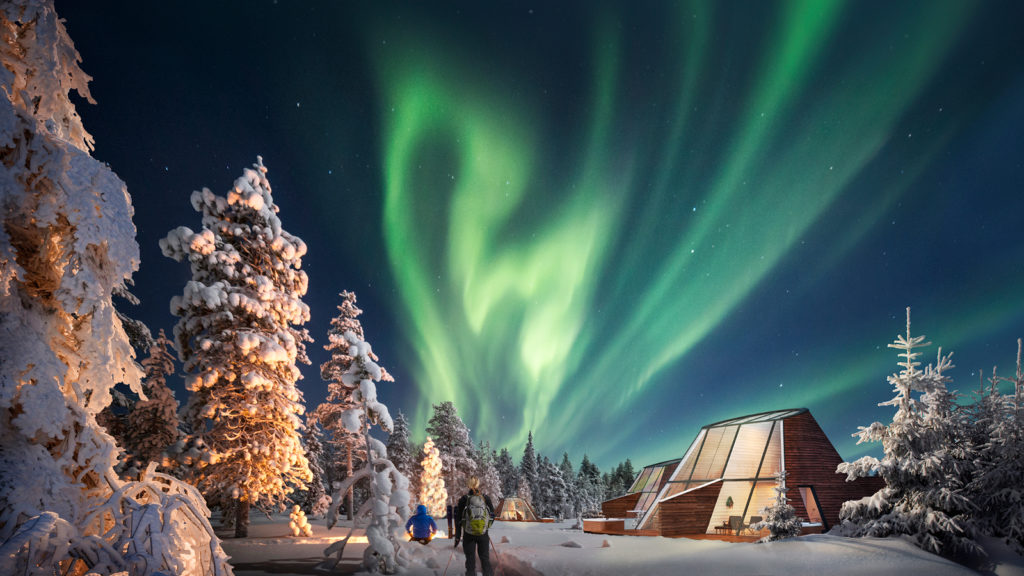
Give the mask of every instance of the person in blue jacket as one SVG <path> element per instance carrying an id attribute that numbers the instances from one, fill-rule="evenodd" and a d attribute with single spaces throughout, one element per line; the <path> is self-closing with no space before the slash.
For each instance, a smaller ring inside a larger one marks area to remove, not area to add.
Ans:
<path id="1" fill-rule="evenodd" d="M 411 539 L 419 542 L 424 545 L 428 544 L 434 536 L 437 530 L 437 526 L 434 519 L 427 513 L 427 509 L 425 505 L 421 504 L 417 507 L 415 514 L 408 519 L 405 528 Z"/>

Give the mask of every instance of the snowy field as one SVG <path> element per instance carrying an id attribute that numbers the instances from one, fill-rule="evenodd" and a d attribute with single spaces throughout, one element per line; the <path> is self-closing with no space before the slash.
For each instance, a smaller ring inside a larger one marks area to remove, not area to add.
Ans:
<path id="1" fill-rule="evenodd" d="M 552 576 L 567 575 L 598 576 L 699 574 L 703 576 L 732 575 L 855 575 L 946 576 L 979 574 L 972 570 L 920 550 L 902 539 L 850 539 L 824 535 L 813 535 L 773 544 L 759 544 L 586 534 L 569 528 L 570 524 L 496 523 L 490 530 L 497 552 L 491 554 L 499 576 Z M 328 531 L 322 520 L 313 520 L 314 532 L 311 538 L 288 537 L 287 517 L 270 519 L 254 516 L 249 538 L 240 540 L 227 539 L 223 543 L 238 576 L 276 576 L 325 574 L 314 570 L 324 548 L 348 533 L 342 524 Z M 429 545 L 407 544 L 419 566 L 403 573 L 418 576 L 438 576 L 463 574 L 464 557 L 460 549 L 452 553 L 451 540 L 437 538 Z M 1024 576 L 1024 558 L 1001 551 L 992 553 L 998 563 L 994 573 L 1003 576 Z M 350 544 L 336 573 L 357 573 L 365 543 Z"/>

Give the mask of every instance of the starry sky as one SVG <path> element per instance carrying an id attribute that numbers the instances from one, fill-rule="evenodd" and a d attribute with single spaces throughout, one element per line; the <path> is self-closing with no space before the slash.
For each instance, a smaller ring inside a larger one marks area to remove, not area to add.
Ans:
<path id="1" fill-rule="evenodd" d="M 144 303 L 129 312 L 156 330 L 174 326 L 168 303 L 189 278 L 188 267 L 161 256 L 157 241 L 176 226 L 200 227 L 188 195 L 205 186 L 221 194 L 262 154 L 284 227 L 308 243 L 310 359 L 301 387 L 310 406 L 323 400 L 327 386 L 318 378 L 327 328 L 343 289 L 357 292 L 366 337 L 397 382 L 379 386 L 383 401 L 412 420 L 414 439 L 422 441 L 431 403 L 453 400 L 476 438 L 519 454 L 531 429 L 539 451 L 554 458 L 567 450 L 576 465 L 585 452 L 603 469 L 629 457 L 637 465 L 681 456 L 702 424 L 764 410 L 807 406 L 846 459 L 878 451 L 851 438 L 858 426 L 890 418 L 888 374 L 896 370 L 896 352 L 885 347 L 904 327 L 905 306 L 913 309 L 914 332 L 955 353 L 954 388 L 976 389 L 979 369 L 1011 371 L 1024 324 L 1024 37 L 1018 33 L 1024 7 L 1019 1 L 828 1 L 301 2 L 288 0 L 147 2 L 59 1 L 57 7 L 83 59 L 97 105 L 77 104 L 86 127 L 96 138 L 95 157 L 110 164 L 133 196 L 142 261 L 134 290 Z"/>

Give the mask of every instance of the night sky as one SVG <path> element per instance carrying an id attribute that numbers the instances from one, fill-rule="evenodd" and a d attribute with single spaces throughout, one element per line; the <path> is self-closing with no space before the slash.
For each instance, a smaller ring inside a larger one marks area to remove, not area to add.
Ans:
<path id="1" fill-rule="evenodd" d="M 1024 323 L 1024 4 L 1018 1 L 889 2 L 408 2 L 116 2 L 64 0 L 56 4 L 83 59 L 97 105 L 77 104 L 100 158 L 126 182 L 134 203 L 142 261 L 134 290 L 144 303 L 130 312 L 156 330 L 174 326 L 168 303 L 189 278 L 188 266 L 161 256 L 157 241 L 176 226 L 200 227 L 188 195 L 203 186 L 221 194 L 262 154 L 284 227 L 308 243 L 310 359 L 301 387 L 310 408 L 324 399 L 327 385 L 318 378 L 327 328 L 343 289 L 356 292 L 367 337 L 396 382 L 378 387 L 391 412 L 410 415 L 415 440 L 422 441 L 431 403 L 453 400 L 476 438 L 519 454 L 531 428 L 539 451 L 555 459 L 567 450 L 576 465 L 585 452 L 604 469 L 629 456 L 637 465 L 681 456 L 702 424 L 748 413 L 802 406 L 809 408 L 846 459 L 877 448 L 854 445 L 855 427 L 891 417 L 887 379 L 899 359 L 886 345 L 904 329 L 904 307 L 913 307 L 914 330 L 946 350 L 955 350 L 955 389 L 976 389 L 979 369 L 1011 372 Z"/>

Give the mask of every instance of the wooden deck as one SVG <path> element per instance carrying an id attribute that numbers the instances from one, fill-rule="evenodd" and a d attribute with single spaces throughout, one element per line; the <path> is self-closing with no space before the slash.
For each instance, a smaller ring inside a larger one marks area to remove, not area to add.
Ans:
<path id="1" fill-rule="evenodd" d="M 585 519 L 583 531 L 587 533 L 632 536 L 663 536 L 673 538 L 683 538 L 697 540 L 714 540 L 730 542 L 743 542 L 752 543 L 769 534 L 767 530 L 763 530 L 759 533 L 753 534 L 746 532 L 738 536 L 732 533 L 723 533 L 711 534 L 695 532 L 682 534 L 664 535 L 655 530 L 625 530 L 623 519 Z M 822 529 L 820 525 L 805 526 L 802 530 L 801 535 L 822 533 Z"/>
<path id="2" fill-rule="evenodd" d="M 663 536 L 656 530 L 625 530 L 623 519 L 584 519 L 584 529 L 585 533 L 633 536 Z M 737 536 L 730 534 L 715 534 L 692 533 L 688 534 L 677 534 L 666 537 L 695 539 L 699 540 L 715 540 L 735 542 L 753 542 L 759 539 L 761 535 L 749 535 Z"/>
<path id="3" fill-rule="evenodd" d="M 683 538 L 695 540 L 713 540 L 738 543 L 744 542 L 747 543 L 751 543 L 755 542 L 761 538 L 761 535 L 749 535 L 745 534 L 741 536 L 737 536 L 733 534 L 687 534 L 679 536 L 675 536 L 675 538 Z"/>

